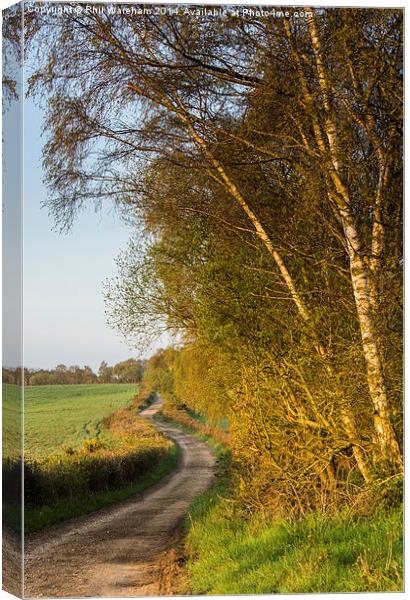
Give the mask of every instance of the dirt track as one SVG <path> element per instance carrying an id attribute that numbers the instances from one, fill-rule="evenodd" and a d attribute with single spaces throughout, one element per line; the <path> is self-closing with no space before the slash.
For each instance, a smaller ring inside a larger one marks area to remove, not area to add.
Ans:
<path id="1" fill-rule="evenodd" d="M 26 543 L 25 582 L 25 597 L 137 596 L 168 595 L 176 592 L 172 581 L 181 547 L 181 525 L 188 507 L 193 499 L 211 485 L 215 471 L 215 458 L 206 444 L 174 427 L 159 423 L 157 427 L 181 446 L 182 454 L 180 464 L 172 474 L 139 496 L 93 514 L 71 520 L 29 537 Z M 143 416 L 150 418 L 160 408 L 158 402 L 143 412 Z"/>

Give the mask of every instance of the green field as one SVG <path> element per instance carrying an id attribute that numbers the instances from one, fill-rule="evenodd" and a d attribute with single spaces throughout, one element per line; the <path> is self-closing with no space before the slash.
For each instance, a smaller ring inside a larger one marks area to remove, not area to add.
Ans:
<path id="1" fill-rule="evenodd" d="M 25 435 L 25 456 L 31 458 L 42 458 L 52 454 L 56 454 L 68 447 L 77 448 L 81 447 L 84 439 L 98 438 L 100 434 L 100 424 L 103 418 L 117 410 L 126 406 L 138 392 L 138 386 L 134 384 L 93 384 L 89 385 L 60 385 L 25 387 L 25 413 L 24 417 Z"/>
<path id="2" fill-rule="evenodd" d="M 20 386 L 7 384 L 2 383 L 2 435 L 3 433 L 2 442 L 3 457 L 15 458 L 21 455 L 21 445 L 22 423 L 21 417 L 22 409 L 22 390 Z"/>

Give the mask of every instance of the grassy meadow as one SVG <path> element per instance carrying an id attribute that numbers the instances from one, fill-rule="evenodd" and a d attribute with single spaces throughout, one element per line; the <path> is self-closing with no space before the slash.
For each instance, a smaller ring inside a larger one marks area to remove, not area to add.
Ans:
<path id="1" fill-rule="evenodd" d="M 68 448 L 79 449 L 85 439 L 97 439 L 102 435 L 101 426 L 102 420 L 112 413 L 128 405 L 138 392 L 138 386 L 134 384 L 93 384 L 89 385 L 58 385 L 25 387 L 25 413 L 24 417 L 25 435 L 25 455 L 30 458 L 40 458 L 63 452 Z"/>
<path id="2" fill-rule="evenodd" d="M 18 457 L 21 453 L 21 441 L 22 427 L 21 411 L 22 407 L 21 400 L 22 391 L 20 386 L 12 385 L 2 383 L 2 445 L 3 457 Z"/>

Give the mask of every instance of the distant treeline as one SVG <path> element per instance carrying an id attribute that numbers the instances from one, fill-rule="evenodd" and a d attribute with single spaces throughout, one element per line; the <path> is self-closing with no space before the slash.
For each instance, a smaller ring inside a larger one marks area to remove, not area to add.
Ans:
<path id="1" fill-rule="evenodd" d="M 106 361 L 102 361 L 97 374 L 88 366 L 81 367 L 77 365 L 67 366 L 63 364 L 57 365 L 53 370 L 39 369 L 29 369 L 20 367 L 13 369 L 7 369 L 3 368 L 2 375 L 2 382 L 6 383 L 20 385 L 22 382 L 22 373 L 24 373 L 24 385 L 28 386 L 49 385 L 76 384 L 111 383 L 140 383 L 144 372 L 145 361 L 131 358 L 111 366 Z"/>

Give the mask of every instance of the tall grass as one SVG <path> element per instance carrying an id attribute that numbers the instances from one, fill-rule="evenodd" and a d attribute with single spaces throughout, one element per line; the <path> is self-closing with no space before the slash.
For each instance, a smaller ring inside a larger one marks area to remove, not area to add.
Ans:
<path id="1" fill-rule="evenodd" d="M 50 525 L 84 514 L 92 512 L 111 505 L 140 493 L 157 482 L 168 474 L 175 468 L 180 456 L 180 448 L 174 444 L 167 456 L 143 475 L 138 477 L 135 482 L 124 486 L 95 493 L 88 493 L 83 496 L 58 501 L 53 504 L 47 504 L 40 506 L 25 507 L 25 533 L 38 530 Z"/>
<path id="2" fill-rule="evenodd" d="M 188 558 L 186 570 L 188 584 L 185 592 L 193 594 L 255 594 L 278 593 L 381 592 L 403 591 L 403 518 L 402 507 L 379 511 L 368 517 L 351 517 L 346 511 L 333 516 L 316 513 L 295 521 L 275 520 L 272 515 L 260 512 L 249 517 L 240 511 L 228 496 L 226 469 L 226 458 L 222 455 L 220 459 L 222 466 L 222 475 L 215 487 L 198 498 L 191 507 L 187 521 L 188 531 L 186 545 Z"/>
<path id="3" fill-rule="evenodd" d="M 53 503 L 128 485 L 162 462 L 167 457 L 172 446 L 172 443 L 161 445 L 157 444 L 150 446 L 146 444 L 136 444 L 133 449 L 128 448 L 126 451 L 114 452 L 103 450 L 89 453 L 85 450 L 72 456 L 68 455 L 64 457 L 51 457 L 42 461 L 24 462 L 25 506 L 30 507 Z"/>
<path id="4" fill-rule="evenodd" d="M 193 411 L 188 412 L 186 409 L 178 409 L 165 406 L 162 411 L 155 416 L 156 419 L 161 420 L 161 419 L 172 422 L 177 425 L 183 427 L 186 431 L 200 434 L 209 441 L 212 441 L 218 445 L 225 446 L 229 444 L 230 437 L 228 432 L 222 427 L 216 426 L 209 423 L 202 417 L 193 416 Z"/>

